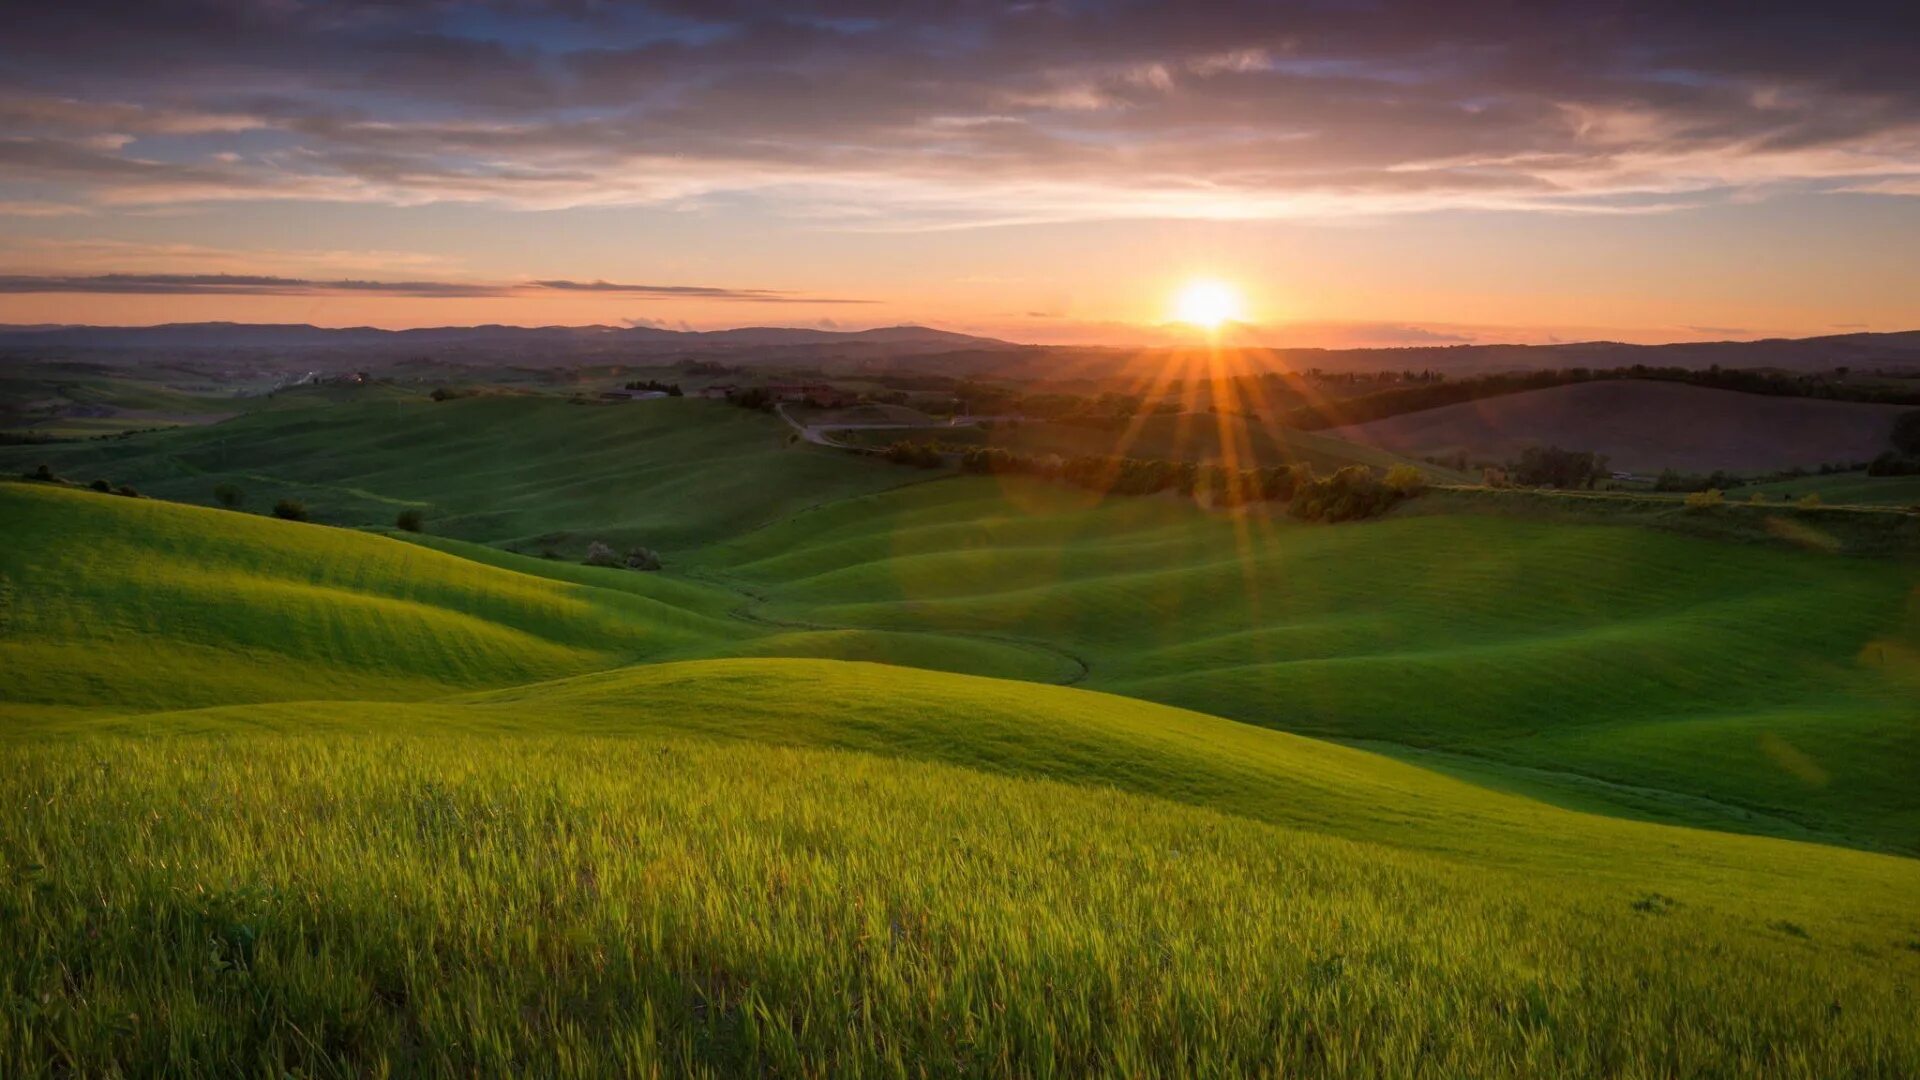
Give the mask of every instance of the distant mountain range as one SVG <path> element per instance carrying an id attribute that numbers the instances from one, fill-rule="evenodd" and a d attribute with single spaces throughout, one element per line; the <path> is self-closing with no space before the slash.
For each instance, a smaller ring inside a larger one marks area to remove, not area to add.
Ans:
<path id="1" fill-rule="evenodd" d="M 837 372 L 910 371 L 925 374 L 1055 379 L 1098 378 L 1160 369 L 1171 363 L 1190 367 L 1195 347 L 1146 349 L 1029 345 L 911 325 L 855 331 L 773 327 L 696 331 L 598 325 L 529 327 L 497 325 L 390 330 L 371 327 L 326 328 L 303 324 L 249 324 L 216 322 L 130 327 L 52 325 L 0 326 L 0 351 L 109 356 L 164 351 L 176 354 L 243 354 L 335 366 L 369 358 L 430 357 L 440 362 L 548 366 L 670 355 L 720 357 L 737 364 L 778 363 L 810 365 Z M 1639 345 L 1605 341 L 1543 345 L 1490 344 L 1352 349 L 1234 347 L 1209 358 L 1214 370 L 1230 373 L 1317 369 L 1328 371 L 1427 369 L 1454 374 L 1589 367 L 1763 368 L 1799 372 L 1828 371 L 1838 367 L 1920 370 L 1920 331 L 1845 334 L 1808 338 Z"/>
<path id="2" fill-rule="evenodd" d="M 531 345 L 696 348 L 702 349 L 832 345 L 881 346 L 892 352 L 939 351 L 967 348 L 1012 348 L 1008 342 L 916 326 L 899 326 L 847 332 L 805 328 L 751 327 L 709 331 L 681 331 L 648 327 L 619 327 L 602 325 L 527 327 L 492 325 L 391 330 L 369 327 L 326 328 L 305 324 L 252 324 L 213 322 L 130 327 L 72 325 L 0 326 L 0 346 L 133 349 L 160 348 L 221 349 L 329 349 L 369 346 Z"/>

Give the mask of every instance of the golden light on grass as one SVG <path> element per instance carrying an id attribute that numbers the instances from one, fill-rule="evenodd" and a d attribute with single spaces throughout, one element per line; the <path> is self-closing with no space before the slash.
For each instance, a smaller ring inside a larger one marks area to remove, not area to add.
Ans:
<path id="1" fill-rule="evenodd" d="M 1176 320 L 1210 331 L 1217 330 L 1223 323 L 1242 319 L 1243 309 L 1240 294 L 1233 286 L 1217 280 L 1201 279 L 1186 284 L 1174 298 L 1173 315 Z"/>

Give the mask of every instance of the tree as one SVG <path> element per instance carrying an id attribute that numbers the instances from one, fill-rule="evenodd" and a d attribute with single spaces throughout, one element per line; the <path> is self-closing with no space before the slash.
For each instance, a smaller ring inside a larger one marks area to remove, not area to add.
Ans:
<path id="1" fill-rule="evenodd" d="M 661 569 L 661 561 L 657 552 L 645 547 L 635 547 L 628 551 L 625 558 L 625 566 L 629 569 L 644 571 L 657 571 Z"/>
<path id="2" fill-rule="evenodd" d="M 621 562 L 611 547 L 603 542 L 595 540 L 589 543 L 584 561 L 590 566 L 613 567 L 621 566 Z"/>
<path id="3" fill-rule="evenodd" d="M 245 497 L 244 492 L 235 484 L 224 482 L 215 486 L 213 493 L 218 503 L 223 507 L 229 509 L 237 509 L 244 503 Z"/>
<path id="4" fill-rule="evenodd" d="M 1895 448 L 1902 454 L 1912 456 L 1920 456 L 1920 411 L 1906 412 L 1896 419 L 1891 432 L 1891 440 Z"/>
<path id="5" fill-rule="evenodd" d="M 112 485 L 107 479 L 96 479 L 89 485 L 93 491 L 105 493 L 112 491 Z"/>
<path id="6" fill-rule="evenodd" d="M 141 497 L 137 489 L 131 485 L 121 485 L 115 489 L 115 494 L 126 497 L 137 498 Z"/>
<path id="7" fill-rule="evenodd" d="M 308 510 L 303 502 L 288 498 L 282 498 L 275 503 L 272 511 L 275 517 L 285 520 L 302 522 L 309 521 Z"/>
<path id="8" fill-rule="evenodd" d="M 410 508 L 401 511 L 396 517 L 396 525 L 400 530 L 417 533 L 422 531 L 424 520 L 422 512 L 418 509 Z"/>
<path id="9" fill-rule="evenodd" d="M 1566 450 L 1553 446 L 1527 448 L 1510 468 L 1514 481 L 1525 486 L 1546 486 L 1562 489 L 1589 488 L 1606 473 L 1606 458 L 1595 453 Z"/>

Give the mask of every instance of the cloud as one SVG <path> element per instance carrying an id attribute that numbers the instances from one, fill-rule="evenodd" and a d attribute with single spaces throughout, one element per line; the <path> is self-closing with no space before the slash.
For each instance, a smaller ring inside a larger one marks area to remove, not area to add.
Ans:
<path id="1" fill-rule="evenodd" d="M 611 293 L 666 298 L 734 301 L 781 304 L 867 304 L 879 302 L 874 300 L 804 296 L 782 291 L 759 289 L 736 289 L 715 287 L 614 283 L 604 281 L 580 282 L 565 280 L 537 280 L 528 284 L 533 288 L 572 292 Z"/>
<path id="2" fill-rule="evenodd" d="M 83 276 L 31 275 L 0 275 L 0 294 L 48 293 L 293 296 L 357 293 L 415 297 L 467 297 L 504 295 L 507 291 L 498 286 L 445 282 L 385 282 L 350 280 L 324 281 L 260 275 L 206 274 L 151 274 L 117 273 Z"/>
<path id="3" fill-rule="evenodd" d="M 116 294 L 266 296 L 377 295 L 423 298 L 461 298 L 522 296 L 580 291 L 664 298 L 766 304 L 863 304 L 877 301 L 840 298 L 821 298 L 763 289 L 735 289 L 701 286 L 644 285 L 548 280 L 519 283 L 495 283 L 444 281 L 382 281 L 355 279 L 319 279 L 232 273 L 192 274 L 123 272 L 87 275 L 0 275 L 0 294 Z"/>
<path id="4" fill-rule="evenodd" d="M 131 206 L 270 199 L 413 204 L 460 201 L 526 208 L 685 203 L 748 191 L 828 228 L 882 230 L 1121 218 L 1320 218 L 1468 209 L 1642 215 L 1793 190 L 1920 194 L 1920 83 L 1911 74 L 1920 7 L 1860 0 L 1754 9 L 1640 0 L 1524 6 L 1481 0 L 1276 5 L 1262 0 L 1173 3 L 918 4 L 816 0 L 630 5 L 449 0 L 428 4 L 191 1 L 161 6 L 74 0 L 11 12 L 0 80 L 0 199 L 19 201 L 56 187 L 88 205 Z"/>

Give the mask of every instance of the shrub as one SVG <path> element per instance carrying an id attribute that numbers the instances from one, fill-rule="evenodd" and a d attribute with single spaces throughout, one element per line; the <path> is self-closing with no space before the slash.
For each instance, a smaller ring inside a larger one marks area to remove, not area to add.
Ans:
<path id="1" fill-rule="evenodd" d="M 216 500 L 222 507 L 230 509 L 237 509 L 243 504 L 245 499 L 244 492 L 237 485 L 230 483 L 222 483 L 215 486 L 213 493 Z"/>
<path id="2" fill-rule="evenodd" d="M 1416 467 L 1408 464 L 1394 465 L 1387 471 L 1384 481 L 1387 487 L 1394 490 L 1402 497 L 1412 497 L 1423 493 L 1429 485 L 1426 474 Z"/>
<path id="3" fill-rule="evenodd" d="M 595 540 L 589 543 L 584 561 L 588 565 L 606 567 L 616 567 L 623 565 L 611 547 L 603 542 Z"/>
<path id="4" fill-rule="evenodd" d="M 657 571 L 661 569 L 661 562 L 657 552 L 645 547 L 636 547 L 629 550 L 625 557 L 625 566 L 630 569 L 642 571 Z"/>
<path id="5" fill-rule="evenodd" d="M 32 472 L 24 474 L 25 478 L 43 482 L 65 482 L 53 470 L 49 464 L 41 463 Z"/>
<path id="6" fill-rule="evenodd" d="M 309 514 L 304 502 L 288 498 L 283 498 L 276 502 L 272 511 L 275 517 L 286 520 L 304 522 L 309 520 Z"/>
<path id="7" fill-rule="evenodd" d="M 1823 499 L 1816 491 L 1802 496 L 1797 503 L 1798 508 L 1804 510 L 1816 509 L 1823 505 Z"/>
<path id="8" fill-rule="evenodd" d="M 140 494 L 137 489 L 130 485 L 122 485 L 115 489 L 115 494 L 126 497 L 139 498 Z"/>
<path id="9" fill-rule="evenodd" d="M 431 400 L 435 402 L 442 402 L 454 399 L 461 396 L 459 392 L 446 387 L 437 387 L 429 395 Z"/>
<path id="10" fill-rule="evenodd" d="M 410 508 L 401 511 L 396 517 L 396 526 L 403 531 L 418 533 L 422 531 L 424 520 L 422 511 Z"/>
<path id="11" fill-rule="evenodd" d="M 1303 486 L 1295 494 L 1289 506 L 1290 513 L 1304 520 L 1334 522 L 1363 519 L 1383 513 L 1401 499 L 1402 495 L 1377 478 L 1367 466 L 1355 464 L 1344 467 L 1328 477 Z"/>
<path id="12" fill-rule="evenodd" d="M 89 485 L 92 490 L 103 493 L 112 491 L 112 485 L 107 479 L 96 479 Z"/>
<path id="13" fill-rule="evenodd" d="M 887 446 L 882 452 L 882 456 L 890 462 L 928 469 L 940 467 L 943 463 L 942 455 L 936 446 L 930 443 L 922 443 L 907 441 L 898 441 Z"/>
<path id="14" fill-rule="evenodd" d="M 1710 488 L 1705 490 L 1687 494 L 1684 499 L 1684 506 L 1691 511 L 1701 511 L 1720 506 L 1724 501 L 1723 493 L 1718 489 Z"/>

